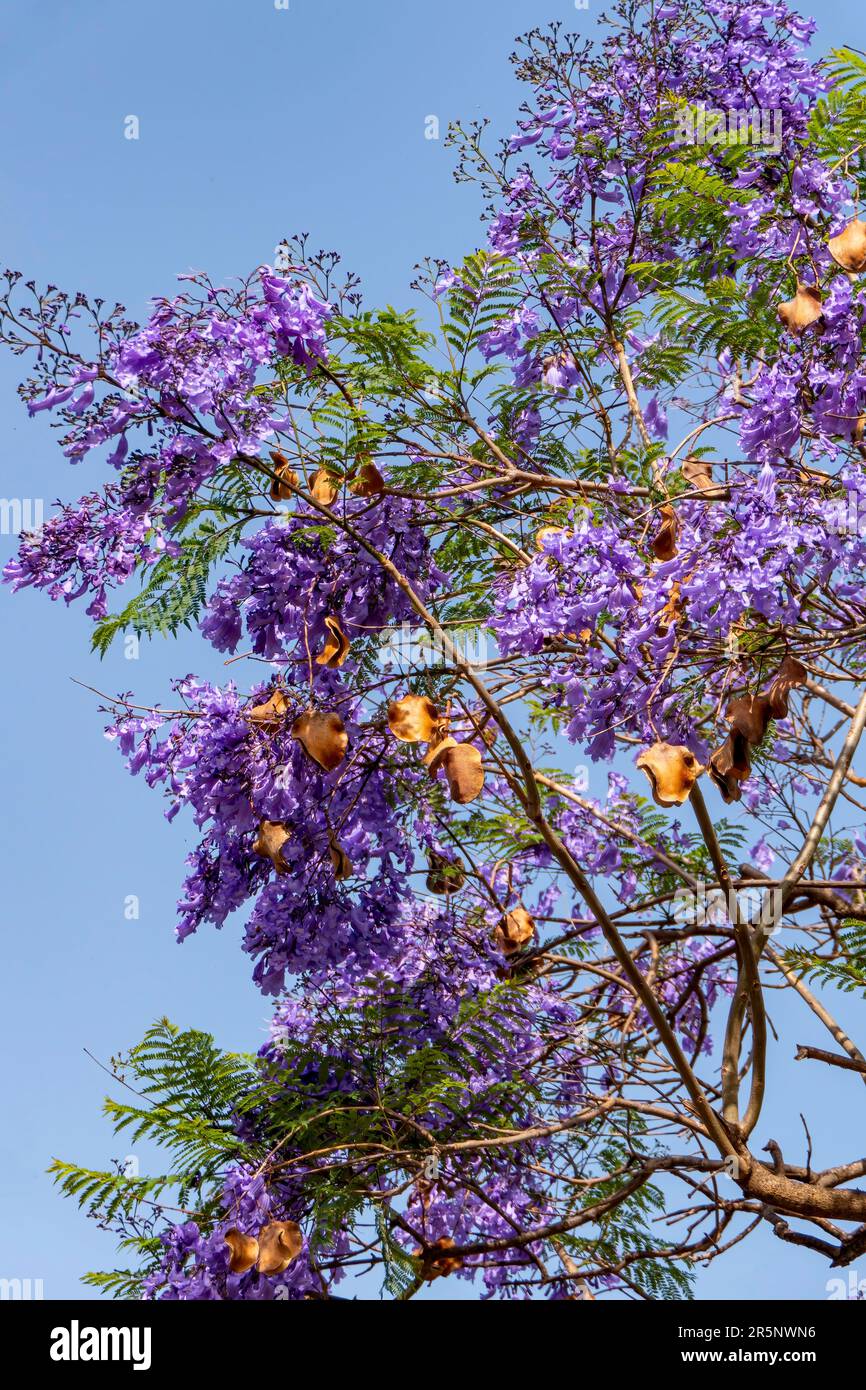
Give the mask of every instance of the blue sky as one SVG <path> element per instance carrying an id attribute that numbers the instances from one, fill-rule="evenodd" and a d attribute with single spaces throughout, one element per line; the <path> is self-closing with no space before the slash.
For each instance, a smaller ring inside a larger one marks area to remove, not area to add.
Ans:
<path id="1" fill-rule="evenodd" d="M 280 238 L 305 229 L 314 245 L 337 249 L 364 280 L 367 301 L 409 306 L 413 267 L 425 254 L 457 258 L 480 239 L 478 195 L 451 179 L 452 156 L 440 141 L 425 139 L 425 121 L 491 116 L 495 135 L 512 131 L 518 92 L 507 59 L 516 34 L 553 19 L 590 35 L 602 7 L 594 0 L 586 11 L 562 0 L 441 0 L 435 6 L 396 0 L 290 0 L 286 11 L 269 0 L 151 0 L 145 4 L 0 1 L 4 70 L 0 117 L 6 137 L 0 176 L 0 260 L 36 279 L 124 301 L 133 317 L 143 316 L 150 295 L 172 291 L 175 274 L 206 267 L 218 280 L 270 260 Z M 54 1154 L 101 1166 L 122 1155 L 99 1111 L 107 1079 L 83 1049 L 103 1060 L 136 1040 L 156 1016 L 211 1030 L 226 1047 L 253 1048 L 264 1035 L 270 1007 L 250 985 L 238 925 L 175 945 L 174 906 L 191 828 L 162 821 L 157 797 L 125 773 L 120 757 L 102 738 L 96 698 L 71 683 L 71 675 L 107 691 L 135 689 L 145 702 L 165 696 L 171 674 L 219 671 L 194 634 L 175 644 L 142 645 L 138 661 L 127 661 L 120 646 L 102 662 L 89 654 L 89 625 L 82 608 L 62 609 L 29 591 L 14 598 L 0 591 L 4 670 L 0 691 L 3 804 L 2 1058 L 4 1117 L 0 1146 L 0 1277 L 42 1279 L 47 1299 L 81 1295 L 80 1272 L 113 1264 L 114 1244 L 54 1193 L 43 1171 Z M 52 500 L 80 495 L 93 480 L 71 476 L 42 417 L 31 423 L 14 394 L 21 366 L 5 354 L 0 359 L 0 428 L 3 496 Z M 815 1257 L 762 1235 L 699 1275 L 698 1293 L 708 1298 L 823 1298 L 829 1272 Z M 855 1156 L 834 1146 L 836 1117 L 860 1099 L 848 1074 L 793 1064 L 776 1049 L 768 1091 L 786 1102 L 778 1118 L 771 1102 L 764 1131 L 792 1155 L 802 1153 L 802 1129 L 790 1125 L 792 1087 L 801 1088 L 820 1164 Z M 862 11 L 850 0 L 822 1 L 822 46 L 863 43 Z M 126 921 L 123 904 L 131 894 L 139 899 L 139 919 Z M 824 1042 L 800 1011 L 802 1041 Z M 0 562 L 14 553 L 14 538 L 0 535 Z M 139 139 L 123 136 L 128 116 L 138 117 Z M 850 1005 L 840 1019 L 855 1028 Z"/>

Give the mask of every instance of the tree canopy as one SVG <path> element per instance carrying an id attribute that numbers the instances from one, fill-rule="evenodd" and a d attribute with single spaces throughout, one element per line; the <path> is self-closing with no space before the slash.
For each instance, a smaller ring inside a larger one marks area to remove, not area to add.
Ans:
<path id="1" fill-rule="evenodd" d="M 227 1055 L 213 1038 L 160 1021 L 115 1066 L 121 1096 L 106 1103 L 116 1130 L 161 1146 L 165 1170 L 148 1177 L 54 1161 L 61 1188 L 117 1233 L 130 1267 L 87 1276 L 115 1295 L 181 1299 L 325 1299 L 374 1270 L 391 1297 L 411 1299 L 435 1279 L 470 1280 L 478 1297 L 688 1297 L 694 1263 L 715 1258 L 762 1223 L 827 1264 L 847 1265 L 866 1249 L 865 1162 L 856 1122 L 831 1169 L 793 1162 L 761 1127 L 770 1046 L 794 1051 L 799 1039 L 769 1036 L 766 990 L 782 988 L 828 1036 L 800 1052 L 806 1065 L 844 1068 L 857 1101 L 866 1058 L 833 1017 L 833 991 L 866 991 L 866 779 L 854 770 L 864 724 L 866 439 L 864 159 L 866 60 L 852 49 L 812 59 L 813 25 L 779 2 L 618 0 L 597 46 L 553 26 L 526 34 L 513 59 L 526 93 L 514 137 L 496 147 L 484 123 L 451 128 L 458 178 L 475 185 L 485 210 L 486 242 L 458 264 L 423 263 L 410 309 L 367 307 L 358 278 L 300 236 L 282 243 L 278 261 L 226 286 L 196 272 L 137 325 L 123 309 L 6 274 L 0 336 L 31 373 L 20 389 L 30 414 L 51 413 L 64 455 L 108 479 L 24 537 L 5 579 L 87 607 L 99 653 L 122 634 L 164 638 L 192 625 L 228 662 L 223 684 L 186 675 L 156 708 L 125 692 L 109 699 L 110 735 L 126 760 L 199 834 L 178 899 L 178 938 L 244 914 L 243 951 L 273 1011 L 269 1043 L 252 1056 Z"/>

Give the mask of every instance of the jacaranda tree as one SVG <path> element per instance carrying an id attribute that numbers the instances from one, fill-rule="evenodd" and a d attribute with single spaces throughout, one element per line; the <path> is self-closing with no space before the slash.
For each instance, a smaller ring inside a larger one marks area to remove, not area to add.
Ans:
<path id="1" fill-rule="evenodd" d="M 179 897 L 179 939 L 240 913 L 255 982 L 274 1002 L 270 1042 L 254 1056 L 224 1054 L 211 1037 L 160 1022 L 116 1065 L 128 1087 L 107 1105 L 118 1129 L 165 1149 L 165 1170 L 147 1177 L 54 1162 L 57 1182 L 118 1235 L 134 1266 L 88 1277 L 118 1295 L 181 1299 L 327 1299 L 348 1278 L 378 1270 L 387 1293 L 409 1299 L 435 1278 L 473 1281 L 477 1296 L 688 1297 L 692 1263 L 715 1258 L 762 1223 L 827 1264 L 846 1265 L 866 1250 L 866 1163 L 857 1119 L 830 1169 L 784 1153 L 762 1121 L 768 1048 L 793 1058 L 799 1037 L 769 1029 L 765 991 L 782 989 L 826 1046 L 800 1049 L 805 1065 L 846 1068 L 856 1105 L 866 1058 L 833 1017 L 833 990 L 866 991 L 866 779 L 853 768 L 866 717 L 866 368 L 866 223 L 857 213 L 865 192 L 866 60 L 852 49 L 811 61 L 812 23 L 770 0 L 618 1 L 595 48 L 553 27 L 526 35 L 514 60 L 527 93 L 514 138 L 495 150 L 483 125 L 452 128 L 459 178 L 481 186 L 487 242 L 458 265 L 424 263 L 410 311 L 366 307 L 358 280 L 300 237 L 282 244 L 279 260 L 226 287 L 195 273 L 140 326 L 107 305 L 7 276 L 1 337 L 29 366 L 21 394 L 32 416 L 51 411 L 67 459 L 108 478 L 24 537 L 5 579 L 87 607 L 100 653 L 120 634 L 164 636 L 192 623 L 227 661 L 226 684 L 185 676 L 157 709 L 117 695 L 109 732 L 130 766 L 201 832 Z"/>

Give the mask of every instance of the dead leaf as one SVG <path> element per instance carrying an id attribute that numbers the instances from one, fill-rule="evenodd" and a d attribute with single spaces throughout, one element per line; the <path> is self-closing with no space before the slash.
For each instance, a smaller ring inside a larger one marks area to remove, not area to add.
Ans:
<path id="1" fill-rule="evenodd" d="M 480 752 L 474 745 L 446 740 L 439 747 L 429 765 L 431 775 L 436 775 L 440 769 L 444 769 L 449 783 L 451 798 L 459 804 L 468 804 L 478 797 L 483 787 L 485 776 Z"/>
<path id="2" fill-rule="evenodd" d="M 299 1225 L 292 1221 L 269 1222 L 259 1233 L 259 1254 L 257 1266 L 260 1273 L 271 1276 L 283 1273 L 302 1250 L 303 1238 Z"/>
<path id="3" fill-rule="evenodd" d="M 289 873 L 289 867 L 282 854 L 282 847 L 290 838 L 290 834 L 283 823 L 261 820 L 259 827 L 258 835 L 253 844 L 253 851 L 260 857 L 270 859 L 276 872 L 281 875 Z"/>
<path id="4" fill-rule="evenodd" d="M 224 1239 L 231 1252 L 230 1264 L 231 1273 L 240 1274 L 246 1273 L 255 1263 L 259 1255 L 259 1243 L 255 1237 L 244 1234 L 236 1228 L 231 1228 L 225 1232 Z"/>
<path id="5" fill-rule="evenodd" d="M 866 269 L 866 222 L 855 217 L 842 232 L 828 241 L 828 250 L 836 263 L 850 273 L 859 273 Z"/>
<path id="6" fill-rule="evenodd" d="M 332 834 L 329 838 L 329 852 L 336 879 L 342 881 L 350 877 L 353 872 L 353 866 L 342 846 Z"/>
<path id="7" fill-rule="evenodd" d="M 439 895 L 449 895 L 458 891 L 462 888 L 465 882 L 465 874 L 459 862 L 453 861 L 435 852 L 428 853 L 429 869 L 426 880 L 426 887 L 429 892 Z"/>
<path id="8" fill-rule="evenodd" d="M 388 723 L 390 731 L 398 739 L 409 743 L 420 742 L 428 742 L 434 739 L 442 724 L 442 718 L 433 702 L 428 697 L 410 694 L 401 699 L 390 703 L 388 709 Z"/>
<path id="9" fill-rule="evenodd" d="M 270 498 L 275 501 L 290 499 L 294 495 L 292 487 L 297 487 L 299 480 L 298 475 L 284 455 L 279 451 L 271 451 L 270 456 L 273 463 L 275 476 L 272 480 L 270 490 Z"/>
<path id="10" fill-rule="evenodd" d="M 815 323 L 823 317 L 823 311 L 820 293 L 816 287 L 804 285 L 799 281 L 795 295 L 791 300 L 781 303 L 777 309 L 777 315 L 785 327 L 791 332 L 800 332 Z"/>
<path id="11" fill-rule="evenodd" d="M 535 935 L 536 928 L 534 920 L 522 905 L 508 912 L 494 930 L 494 942 L 506 956 L 513 955 L 530 942 Z"/>
<path id="12" fill-rule="evenodd" d="M 301 743 L 308 755 L 326 771 L 333 771 L 344 758 L 348 745 L 348 737 L 342 720 L 336 712 L 308 711 L 296 719 L 292 726 L 292 736 Z"/>
<path id="13" fill-rule="evenodd" d="M 341 667 L 350 651 L 350 642 L 342 628 L 338 616 L 327 616 L 324 621 L 328 633 L 323 650 L 316 658 L 316 663 L 331 668 Z"/>
<path id="14" fill-rule="evenodd" d="M 658 742 L 642 752 L 636 762 L 636 766 L 645 772 L 652 788 L 653 801 L 665 808 L 682 804 L 687 800 L 698 777 L 704 770 L 691 750 L 682 745 L 676 746 L 663 742 Z"/>
<path id="15" fill-rule="evenodd" d="M 310 494 L 313 499 L 322 506 L 329 507 L 333 504 L 339 492 L 339 481 L 325 469 L 318 469 L 311 480 L 310 487 Z"/>
<path id="16" fill-rule="evenodd" d="M 270 696 L 267 701 L 251 708 L 248 712 L 248 718 L 266 733 L 274 733 L 278 732 L 288 711 L 289 702 L 284 690 L 276 689 Z"/>
<path id="17" fill-rule="evenodd" d="M 676 510 L 669 504 L 661 508 L 662 523 L 652 542 L 652 548 L 655 558 L 660 561 L 668 561 L 674 558 L 677 553 L 677 541 L 679 526 Z"/>

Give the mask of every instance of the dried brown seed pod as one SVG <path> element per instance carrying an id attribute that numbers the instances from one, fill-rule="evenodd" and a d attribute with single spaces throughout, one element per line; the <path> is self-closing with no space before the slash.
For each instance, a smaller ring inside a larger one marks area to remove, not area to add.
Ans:
<path id="1" fill-rule="evenodd" d="M 536 926 L 533 918 L 521 904 L 504 915 L 494 931 L 494 940 L 499 949 L 507 956 L 513 955 L 527 945 L 535 936 Z"/>
<path id="2" fill-rule="evenodd" d="M 418 742 L 429 742 L 435 738 L 437 732 L 441 727 L 442 719 L 435 705 L 428 697 L 410 694 L 401 699 L 390 703 L 388 709 L 388 723 L 391 733 L 399 740 L 411 743 Z"/>
<path id="3" fill-rule="evenodd" d="M 429 868 L 426 880 L 426 887 L 429 892 L 439 895 L 448 895 L 459 891 L 465 883 L 465 874 L 459 862 L 450 860 L 434 851 L 428 854 Z"/>
<path id="4" fill-rule="evenodd" d="M 350 651 L 350 642 L 341 625 L 339 617 L 332 615 L 324 618 L 327 635 L 322 652 L 316 658 L 317 664 L 333 668 L 342 666 Z"/>
<path id="5" fill-rule="evenodd" d="M 681 467 L 681 471 L 685 479 L 692 487 L 703 493 L 706 500 L 729 500 L 731 494 L 725 486 L 714 484 L 712 472 L 713 466 L 709 461 L 690 455 L 683 460 Z"/>
<path id="6" fill-rule="evenodd" d="M 298 475 L 284 455 L 279 451 L 271 451 L 270 457 L 274 465 L 275 476 L 272 480 L 269 494 L 271 499 L 275 501 L 290 499 L 294 494 L 293 489 L 297 487 L 299 483 Z"/>
<path id="7" fill-rule="evenodd" d="M 446 1276 L 462 1268 L 463 1263 L 462 1258 L 449 1256 L 448 1252 L 456 1248 L 456 1242 L 451 1237 L 442 1237 L 422 1250 L 415 1250 L 415 1255 L 421 1259 L 422 1268 L 421 1275 L 422 1279 L 429 1282 L 439 1277 Z"/>
<path id="8" fill-rule="evenodd" d="M 329 853 L 336 880 L 341 881 L 351 877 L 353 871 L 353 867 L 346 852 L 341 845 L 332 834 L 329 838 Z"/>
<path id="9" fill-rule="evenodd" d="M 299 1225 L 292 1221 L 270 1222 L 260 1230 L 258 1241 L 259 1253 L 257 1265 L 260 1273 L 271 1276 L 283 1273 L 302 1250 L 303 1238 Z"/>
<path id="10" fill-rule="evenodd" d="M 310 483 L 310 494 L 314 501 L 325 507 L 332 506 L 339 492 L 339 481 L 327 470 L 322 468 L 317 470 Z"/>
<path id="11" fill-rule="evenodd" d="M 265 702 L 251 708 L 248 712 L 248 718 L 266 733 L 276 733 L 281 727 L 289 708 L 289 702 L 284 690 L 276 689 Z"/>
<path id="12" fill-rule="evenodd" d="M 289 867 L 282 854 L 282 848 L 290 838 L 290 834 L 283 823 L 261 820 L 257 837 L 253 844 L 253 850 L 258 856 L 270 859 L 276 872 L 281 875 L 289 873 Z"/>
<path id="13" fill-rule="evenodd" d="M 452 800 L 460 804 L 468 804 L 477 798 L 483 788 L 485 776 L 480 752 L 474 745 L 463 743 L 453 743 L 449 740 L 444 740 L 429 764 L 431 775 L 435 775 L 441 770 L 445 771 Z"/>
<path id="14" fill-rule="evenodd" d="M 292 736 L 301 743 L 308 755 L 326 771 L 333 771 L 344 758 L 348 745 L 348 736 L 341 718 L 336 712 L 308 711 L 296 719 L 292 726 Z"/>
<path id="15" fill-rule="evenodd" d="M 773 718 L 786 718 L 788 714 L 788 696 L 791 689 L 803 685 L 807 678 L 807 670 L 801 662 L 792 656 L 786 655 L 775 674 L 768 689 L 767 694 Z"/>
<path id="16" fill-rule="evenodd" d="M 730 702 L 727 709 L 727 719 L 735 733 L 745 738 L 750 745 L 754 747 L 760 744 L 764 737 L 772 715 L 771 703 L 768 697 L 760 695 L 740 697 Z"/>
<path id="17" fill-rule="evenodd" d="M 443 730 L 431 739 L 423 761 L 430 771 L 431 775 L 435 775 L 437 769 L 434 765 L 441 754 L 450 748 L 457 748 L 458 741 Z"/>
<path id="18" fill-rule="evenodd" d="M 847 272 L 857 274 L 866 269 L 866 222 L 855 217 L 839 234 L 828 241 L 828 249 L 835 262 Z"/>
<path id="19" fill-rule="evenodd" d="M 663 742 L 658 742 L 640 753 L 635 765 L 646 773 L 652 789 L 653 799 L 658 805 L 666 808 L 682 804 L 687 800 L 698 777 L 704 770 L 691 750 L 682 745 L 676 746 Z"/>
<path id="20" fill-rule="evenodd" d="M 681 595 L 681 586 L 679 581 L 674 581 L 671 587 L 667 601 L 659 616 L 658 623 L 658 633 L 663 636 L 669 629 L 672 624 L 676 623 L 682 615 L 685 605 Z"/>
<path id="21" fill-rule="evenodd" d="M 742 734 L 732 731 L 721 746 L 711 754 L 708 764 L 708 773 L 713 783 L 717 787 L 726 803 L 741 800 L 741 791 L 740 784 L 751 775 L 751 769 L 748 740 Z"/>
<path id="22" fill-rule="evenodd" d="M 820 293 L 816 287 L 804 285 L 798 281 L 796 293 L 791 300 L 781 303 L 777 309 L 777 315 L 785 327 L 791 332 L 798 333 L 814 324 L 823 317 L 823 311 Z"/>
<path id="23" fill-rule="evenodd" d="M 359 460 L 359 467 L 350 484 L 350 490 L 356 497 L 368 498 L 382 494 L 385 489 L 385 481 L 372 459 L 366 457 Z"/>
<path id="24" fill-rule="evenodd" d="M 663 562 L 673 559 L 677 553 L 677 541 L 679 526 L 676 510 L 669 504 L 661 508 L 662 523 L 652 542 L 652 550 L 656 559 Z"/>
<path id="25" fill-rule="evenodd" d="M 225 1232 L 224 1239 L 230 1250 L 230 1268 L 232 1273 L 239 1274 L 245 1273 L 255 1264 L 259 1254 L 259 1243 L 255 1237 L 244 1234 L 236 1228 L 231 1228 Z"/>

